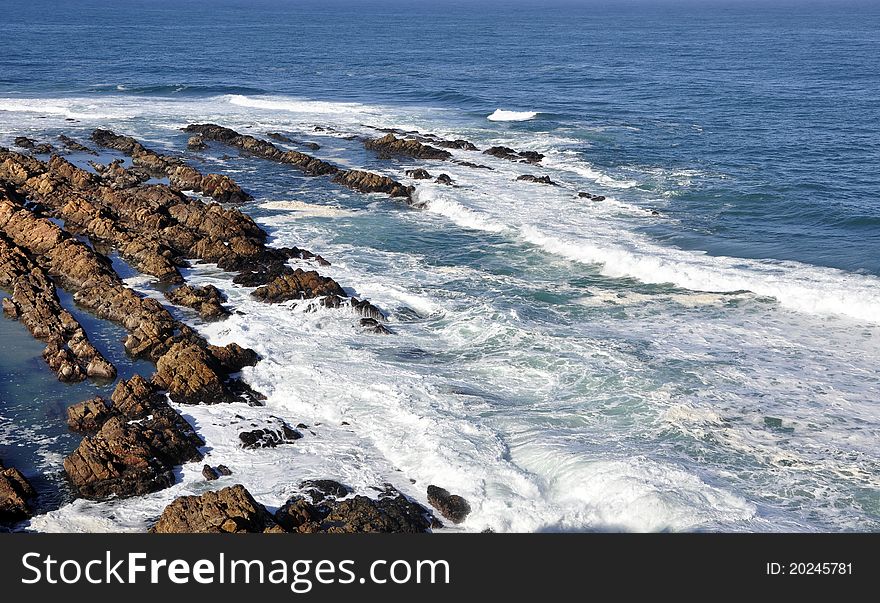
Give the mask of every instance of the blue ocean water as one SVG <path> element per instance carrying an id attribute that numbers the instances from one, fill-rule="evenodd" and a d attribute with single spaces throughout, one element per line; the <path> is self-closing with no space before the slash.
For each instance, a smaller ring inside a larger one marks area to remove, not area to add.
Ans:
<path id="1" fill-rule="evenodd" d="M 257 195 L 251 210 L 282 244 L 304 245 L 333 259 L 332 275 L 390 312 L 397 336 L 380 342 L 350 333 L 337 318 L 260 308 L 207 266 L 192 275 L 216 283 L 248 311 L 204 332 L 257 347 L 267 359 L 248 376 L 269 395 L 272 409 L 332 420 L 354 416 L 357 436 L 308 466 L 315 472 L 339 471 L 348 447 L 364 451 L 359 468 L 344 469 L 355 483 L 399 468 L 420 480 L 445 479 L 475 502 L 471 529 L 877 529 L 880 524 L 877 466 L 880 288 L 880 5 L 872 2 L 548 2 L 258 1 L 26 2 L 2 1 L 3 52 L 0 56 L 0 145 L 21 134 L 50 139 L 62 131 L 86 141 L 92 127 L 107 126 L 142 138 L 156 148 L 182 151 L 185 123 L 210 120 L 256 133 L 279 129 L 321 143 L 320 157 L 402 176 L 405 165 L 382 162 L 342 134 L 370 134 L 375 127 L 402 127 L 539 151 L 548 156 L 540 166 L 520 166 L 477 155 L 493 172 L 426 163 L 423 167 L 452 174 L 458 189 L 419 183 L 422 213 L 350 194 L 275 166 L 213 147 L 198 162 L 233 175 Z M 10 423 L 39 420 L 11 412 L 34 388 L 4 390 L 2 414 Z M 280 498 L 285 474 L 268 473 L 248 486 Z M 40 445 L 19 456 L 34 472 L 52 467 Z M 35 527 L 56 530 L 82 509 L 65 507 Z M 559 190 L 514 180 L 521 173 L 550 174 Z M 149 516 L 163 498 L 157 498 L 129 512 Z M 607 197 L 605 202 L 575 200 L 583 190 Z M 22 369 L 21 359 L 0 355 L 0 366 Z M 7 457 L 23 444 L 7 429 Z M 191 417 L 209 431 L 212 418 L 193 409 Z M 519 112 L 503 122 L 486 119 L 498 110 Z M 328 331 L 346 355 L 324 348 Z M 313 125 L 334 127 L 340 136 L 315 132 Z M 72 444 L 60 437 L 56 454 Z"/>

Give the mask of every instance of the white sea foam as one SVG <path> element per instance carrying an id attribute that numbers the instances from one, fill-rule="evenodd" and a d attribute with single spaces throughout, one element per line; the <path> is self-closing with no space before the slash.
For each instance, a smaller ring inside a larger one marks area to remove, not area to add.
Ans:
<path id="1" fill-rule="evenodd" d="M 295 200 L 288 201 L 272 201 L 260 204 L 260 206 L 266 209 L 281 210 L 285 211 L 289 217 L 345 217 L 353 215 L 354 212 L 337 207 L 328 206 L 313 204 Z"/>
<path id="2" fill-rule="evenodd" d="M 498 109 L 486 118 L 489 120 L 502 122 L 505 121 L 525 121 L 533 119 L 539 114 L 536 112 L 521 112 Z"/>

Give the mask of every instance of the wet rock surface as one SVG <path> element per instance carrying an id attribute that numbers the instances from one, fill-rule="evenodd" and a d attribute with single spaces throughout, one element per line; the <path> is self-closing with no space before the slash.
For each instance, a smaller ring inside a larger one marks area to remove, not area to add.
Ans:
<path id="1" fill-rule="evenodd" d="M 446 160 L 453 156 L 447 151 L 422 143 L 417 140 L 398 138 L 391 132 L 383 137 L 365 141 L 364 146 L 368 149 L 376 152 L 379 157 L 387 158 L 394 157 L 409 157 L 423 159 Z"/>
<path id="2" fill-rule="evenodd" d="M 438 510 L 443 517 L 456 524 L 463 522 L 470 513 L 471 509 L 469 504 L 463 497 L 449 493 L 447 490 L 434 485 L 429 485 L 427 489 L 427 497 L 429 504 Z"/>
<path id="3" fill-rule="evenodd" d="M 76 140 L 64 134 L 59 134 L 58 139 L 66 149 L 75 152 L 80 152 L 92 155 L 98 155 L 98 153 L 92 149 L 80 143 Z"/>
<path id="4" fill-rule="evenodd" d="M 185 285 L 164 293 L 165 297 L 174 304 L 191 308 L 197 311 L 202 318 L 209 319 L 216 319 L 228 316 L 229 312 L 223 305 L 225 299 L 222 293 L 212 285 L 201 287 Z"/>
<path id="5" fill-rule="evenodd" d="M 524 181 L 555 186 L 559 186 L 556 182 L 552 181 L 549 176 L 537 176 L 530 174 L 525 174 L 527 175 L 522 175 L 517 178 L 517 181 Z"/>
<path id="6" fill-rule="evenodd" d="M 172 188 L 179 190 L 193 190 L 214 198 L 220 202 L 241 203 L 249 201 L 252 197 L 242 190 L 240 186 L 227 176 L 216 174 L 204 175 L 195 168 L 185 163 L 182 159 L 161 154 L 147 149 L 133 137 L 118 135 L 109 130 L 97 129 L 92 133 L 91 138 L 97 145 L 117 150 L 132 157 L 132 162 L 135 166 L 143 168 L 155 175 L 168 177 Z"/>
<path id="7" fill-rule="evenodd" d="M 55 287 L 49 276 L 26 255 L 23 250 L 8 239 L 0 231 L 0 287 L 10 292 L 12 296 L 3 300 L 3 311 L 7 317 L 19 320 L 35 338 L 46 342 L 43 358 L 61 381 L 74 382 L 87 378 L 112 379 L 116 377 L 116 369 L 91 343 L 82 327 L 70 313 L 62 307 L 56 293 Z"/>
<path id="8" fill-rule="evenodd" d="M 110 496 L 124 497 L 150 493 L 169 486 L 174 482 L 173 467 L 187 462 L 200 460 L 202 456 L 198 448 L 205 444 L 187 422 L 168 405 L 160 391 L 140 376 L 119 383 L 111 398 L 112 404 L 103 423 L 94 435 L 85 437 L 75 451 L 64 460 L 64 468 L 72 485 L 81 497 L 101 500 Z"/>
<path id="9" fill-rule="evenodd" d="M 281 531 L 276 524 L 271 514 L 240 484 L 215 491 L 207 492 L 199 496 L 185 496 L 177 499 L 165 508 L 157 523 L 149 531 L 153 533 L 257 533 Z"/>
<path id="10" fill-rule="evenodd" d="M 485 154 L 512 161 L 534 164 L 538 163 L 544 158 L 543 154 L 532 151 L 517 151 L 509 147 L 501 146 L 494 146 L 482 152 Z"/>
<path id="11" fill-rule="evenodd" d="M 13 467 L 6 468 L 0 461 L 0 526 L 8 526 L 31 517 L 30 500 L 36 497 L 36 492 L 22 473 Z"/>
<path id="12" fill-rule="evenodd" d="M 391 178 L 373 173 L 359 170 L 348 170 L 343 172 L 339 172 L 333 179 L 334 182 L 351 189 L 364 193 L 385 193 L 392 197 L 404 198 L 410 200 L 414 189 L 403 185 L 395 180 Z"/>
<path id="13" fill-rule="evenodd" d="M 588 192 L 579 192 L 578 195 L 579 198 L 589 199 L 593 201 L 601 201 L 605 200 L 606 196 L 592 194 Z"/>
<path id="14" fill-rule="evenodd" d="M 416 168 L 418 169 L 406 170 L 405 175 L 414 179 L 431 179 L 433 176 L 426 170 L 422 168 Z"/>

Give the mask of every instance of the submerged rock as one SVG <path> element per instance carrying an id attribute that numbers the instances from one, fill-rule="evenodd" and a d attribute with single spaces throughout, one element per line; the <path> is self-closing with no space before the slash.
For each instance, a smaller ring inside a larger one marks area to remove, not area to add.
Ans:
<path id="1" fill-rule="evenodd" d="M 302 438 L 302 434 L 294 429 L 290 428 L 287 424 L 282 422 L 278 427 L 267 427 L 239 433 L 239 438 L 244 449 L 274 448 L 282 444 L 295 441 Z"/>
<path id="2" fill-rule="evenodd" d="M 59 134 L 58 139 L 66 149 L 76 152 L 81 152 L 93 155 L 98 155 L 97 152 L 83 145 L 74 139 L 63 134 Z"/>
<path id="3" fill-rule="evenodd" d="M 187 143 L 187 149 L 193 151 L 201 151 L 207 149 L 207 145 L 203 137 L 196 135 L 188 138 Z"/>
<path id="4" fill-rule="evenodd" d="M 590 193 L 586 192 L 579 192 L 578 195 L 579 198 L 584 198 L 589 199 L 595 201 L 601 201 L 605 200 L 605 197 L 600 195 L 594 195 Z"/>

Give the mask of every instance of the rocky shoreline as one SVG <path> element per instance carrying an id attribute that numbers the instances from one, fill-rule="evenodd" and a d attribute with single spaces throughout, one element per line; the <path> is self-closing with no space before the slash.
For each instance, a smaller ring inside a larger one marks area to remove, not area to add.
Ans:
<path id="1" fill-rule="evenodd" d="M 175 466 L 202 460 L 203 439 L 168 402 L 180 405 L 243 402 L 259 407 L 265 397 L 234 375 L 261 360 L 255 352 L 233 343 L 214 347 L 155 299 L 142 296 L 124 283 L 109 257 L 97 249 L 110 250 L 136 270 L 160 280 L 168 303 L 193 309 L 205 320 L 221 320 L 234 311 L 217 288 L 188 285 L 180 271 L 192 260 L 207 261 L 232 274 L 234 283 L 253 288 L 252 297 L 268 304 L 302 300 L 329 308 L 351 308 L 364 331 L 388 334 L 383 312 L 368 302 L 348 295 L 340 284 L 316 271 L 290 267 L 291 258 L 322 266 L 330 264 L 323 257 L 303 249 L 268 247 L 268 234 L 233 205 L 253 199 L 232 178 L 219 174 L 203 174 L 180 157 L 150 151 L 134 138 L 98 128 L 90 137 L 94 143 L 132 158 L 128 167 L 119 159 L 88 172 L 54 153 L 44 162 L 33 155 L 52 153 L 55 148 L 29 139 L 17 141 L 34 156 L 0 147 L 0 287 L 12 295 L 2 301 L 5 316 L 22 321 L 33 337 L 45 342 L 44 360 L 62 381 L 115 380 L 117 370 L 90 342 L 86 331 L 60 303 L 56 286 L 72 294 L 75 303 L 98 318 L 119 324 L 128 334 L 122 346 L 131 357 L 149 360 L 156 366 L 151 378 L 137 376 L 118 382 L 109 400 L 94 398 L 68 407 L 67 426 L 84 437 L 77 448 L 63 461 L 64 473 L 77 496 L 92 500 L 138 496 L 167 488 L 175 482 Z M 431 512 L 385 483 L 377 499 L 355 494 L 337 481 L 321 480 L 299 485 L 306 490 L 271 514 L 240 485 L 172 501 L 151 531 L 397 532 L 429 531 L 442 525 Z M 291 165 L 309 176 L 331 176 L 332 182 L 363 193 L 384 193 L 413 205 L 412 189 L 386 176 L 359 170 L 345 170 L 299 151 L 283 151 L 271 143 L 211 123 L 184 128 L 200 140 L 187 144 L 192 150 L 212 140 L 264 159 Z M 19 471 L 0 466 L 0 525 L 9 526 L 30 516 L 28 501 L 37 494 Z M 449 153 L 413 140 L 404 141 L 389 134 L 374 144 L 378 153 L 447 160 Z M 242 447 L 273 446 L 302 436 L 284 423 L 275 431 L 269 428 L 239 433 Z M 449 521 L 459 523 L 469 511 L 466 501 L 432 485 L 427 498 Z M 59 141 L 73 152 L 94 153 L 89 148 L 62 134 Z M 202 473 L 209 482 L 230 470 L 206 465 Z M 191 191 L 215 199 L 212 203 L 186 194 Z"/>

